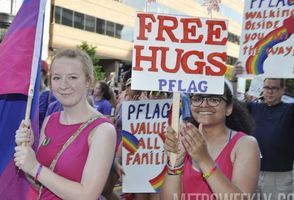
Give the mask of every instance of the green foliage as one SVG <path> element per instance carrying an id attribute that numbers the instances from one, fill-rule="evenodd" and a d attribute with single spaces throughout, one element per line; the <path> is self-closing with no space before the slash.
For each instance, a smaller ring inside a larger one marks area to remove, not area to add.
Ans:
<path id="1" fill-rule="evenodd" d="M 293 97 L 294 97 L 294 79 L 286 79 L 286 83 L 285 86 L 286 84 L 286 89 L 285 93 Z"/>
<path id="2" fill-rule="evenodd" d="M 86 42 L 85 41 L 78 45 L 77 44 L 77 48 L 84 51 L 89 55 L 92 60 L 94 67 L 94 72 L 95 80 L 98 81 L 103 80 L 105 77 L 105 73 L 102 68 L 99 64 L 99 60 L 100 60 L 99 56 L 96 55 L 96 46 L 90 45 Z"/>
<path id="3" fill-rule="evenodd" d="M 245 89 L 246 93 L 250 88 L 251 83 L 252 79 L 246 79 L 246 83 L 245 81 L 246 84 Z"/>

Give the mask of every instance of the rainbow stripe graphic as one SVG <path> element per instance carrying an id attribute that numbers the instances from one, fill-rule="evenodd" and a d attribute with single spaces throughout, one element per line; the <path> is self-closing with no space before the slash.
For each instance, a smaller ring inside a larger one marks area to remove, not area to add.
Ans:
<path id="1" fill-rule="evenodd" d="M 165 138 L 165 133 L 161 133 L 157 135 L 161 138 L 161 139 L 163 143 L 164 144 L 166 137 Z"/>
<path id="2" fill-rule="evenodd" d="M 129 151 L 131 153 L 135 153 L 138 149 L 139 140 L 132 134 L 129 132 L 123 130 L 122 133 L 122 135 L 123 147 Z"/>
<path id="3" fill-rule="evenodd" d="M 250 56 L 248 58 L 246 64 L 246 69 L 247 73 L 256 75 L 264 73 L 263 64 L 265 60 L 268 56 L 268 50 L 275 45 L 286 40 L 291 37 L 292 31 L 292 29 L 290 32 L 290 29 L 289 24 L 293 23 L 293 17 L 290 16 L 290 17 L 284 20 L 283 26 L 272 31 L 268 34 L 261 40 L 255 44 L 254 48 L 258 51 L 256 55 Z M 286 23 L 287 20 L 287 25 Z"/>
<path id="4" fill-rule="evenodd" d="M 165 166 L 161 173 L 157 176 L 154 178 L 150 180 L 149 181 L 152 186 L 157 193 L 160 191 L 161 187 L 163 184 L 165 175 L 167 171 L 167 166 Z"/>

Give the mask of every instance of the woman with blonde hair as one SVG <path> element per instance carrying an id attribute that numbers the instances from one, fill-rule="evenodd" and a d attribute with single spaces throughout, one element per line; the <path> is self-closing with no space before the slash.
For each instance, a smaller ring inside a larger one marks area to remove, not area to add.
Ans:
<path id="1" fill-rule="evenodd" d="M 116 137 L 115 129 L 111 122 L 100 113 L 90 106 L 87 100 L 87 92 L 92 86 L 94 78 L 93 73 L 93 65 L 88 55 L 80 50 L 68 50 L 63 51 L 56 55 L 52 62 L 50 70 L 51 78 L 51 87 L 54 95 L 62 105 L 64 111 L 54 113 L 45 119 L 41 132 L 39 148 L 35 154 L 31 147 L 34 141 L 30 127 L 30 122 L 24 120 L 16 132 L 16 142 L 15 165 L 20 169 L 25 172 L 33 184 L 28 195 L 27 199 L 36 199 L 36 195 L 41 199 L 98 199 L 100 196 L 107 178 L 113 159 L 115 149 Z"/>

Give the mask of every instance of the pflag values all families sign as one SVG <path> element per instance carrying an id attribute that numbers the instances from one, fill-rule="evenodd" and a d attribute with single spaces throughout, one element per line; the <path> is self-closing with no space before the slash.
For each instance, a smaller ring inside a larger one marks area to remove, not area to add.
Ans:
<path id="1" fill-rule="evenodd" d="M 246 0 L 244 3 L 243 30 L 242 31 L 240 49 L 240 59 L 245 66 L 248 74 L 263 74 L 268 77 L 285 78 L 294 78 L 294 57 L 293 59 L 294 51 L 294 0 Z"/>
<path id="2" fill-rule="evenodd" d="M 166 170 L 167 157 L 164 151 L 164 142 L 166 129 L 168 125 L 168 112 L 171 107 L 171 100 L 167 99 L 161 100 L 128 101 L 125 101 L 122 106 L 122 126 L 123 132 L 122 164 L 125 174 L 123 177 L 123 185 L 122 183 L 123 192 L 128 193 L 153 193 L 159 191 L 163 183 Z"/>
<path id="3" fill-rule="evenodd" d="M 200 93 L 223 94 L 224 76 L 226 69 L 226 61 L 227 57 L 226 50 L 227 38 L 228 34 L 227 29 L 227 21 L 218 19 L 209 19 L 183 16 L 154 14 L 150 13 L 138 13 L 135 26 L 132 74 L 132 89 L 175 92 Z"/>

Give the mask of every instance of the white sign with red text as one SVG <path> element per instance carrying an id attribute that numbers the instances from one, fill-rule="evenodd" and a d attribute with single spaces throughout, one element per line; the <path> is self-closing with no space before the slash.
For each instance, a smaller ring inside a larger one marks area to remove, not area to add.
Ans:
<path id="1" fill-rule="evenodd" d="M 227 21 L 218 19 L 209 19 L 183 16 L 167 15 L 163 15 L 148 13 L 138 13 L 137 15 L 134 36 L 133 65 L 132 63 L 132 89 L 139 90 L 146 90 L 176 92 L 199 93 L 222 94 L 224 83 L 224 75 L 226 71 L 226 61 L 227 57 L 226 50 L 227 38 L 228 34 L 227 27 Z"/>
<path id="2" fill-rule="evenodd" d="M 122 190 L 126 193 L 146 193 L 144 192 L 152 193 L 159 192 L 163 183 L 166 171 L 167 156 L 164 151 L 165 132 L 168 125 L 168 114 L 171 107 L 171 99 L 162 99 L 160 100 L 128 101 L 123 102 L 122 107 L 122 139 L 123 143 L 122 147 L 122 164 L 125 174 L 123 177 Z"/>
<path id="3" fill-rule="evenodd" d="M 259 74 L 263 74 L 267 77 L 278 78 L 294 78 L 294 61 L 293 57 L 294 53 L 294 0 L 246 0 L 244 3 L 244 10 L 242 32 L 240 42 L 240 60 L 245 67 L 248 74 L 258 75 Z"/>

